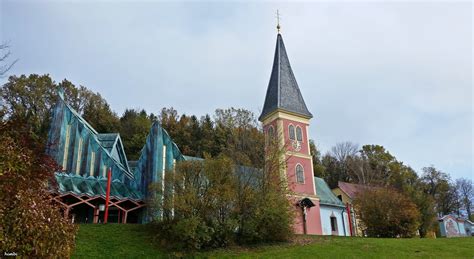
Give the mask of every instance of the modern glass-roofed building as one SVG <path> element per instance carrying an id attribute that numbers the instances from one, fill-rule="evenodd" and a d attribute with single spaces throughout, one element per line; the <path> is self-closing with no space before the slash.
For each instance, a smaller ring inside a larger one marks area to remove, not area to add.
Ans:
<path id="1" fill-rule="evenodd" d="M 47 153 L 54 158 L 62 170 L 56 173 L 57 188 L 53 188 L 55 198 L 64 208 L 65 213 L 77 222 L 90 223 L 97 223 L 103 220 L 103 210 L 105 202 L 107 185 L 107 173 L 110 168 L 111 176 L 109 222 L 132 223 L 147 222 L 145 201 L 148 196 L 147 189 L 152 182 L 160 182 L 165 176 L 166 171 L 172 168 L 177 161 L 193 159 L 182 155 L 179 149 L 164 129 L 157 123 L 153 124 L 138 161 L 128 162 L 120 136 L 116 133 L 99 133 L 78 114 L 64 99 L 63 93 L 60 89 L 58 101 L 54 108 L 52 121 L 48 140 Z"/>

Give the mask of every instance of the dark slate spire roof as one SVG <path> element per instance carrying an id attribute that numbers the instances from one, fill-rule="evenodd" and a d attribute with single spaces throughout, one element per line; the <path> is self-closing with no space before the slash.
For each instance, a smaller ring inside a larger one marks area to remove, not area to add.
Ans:
<path id="1" fill-rule="evenodd" d="M 260 120 L 277 109 L 279 109 L 300 115 L 308 118 L 312 118 L 312 114 L 308 111 L 292 70 L 290 64 L 283 41 L 281 34 L 278 33 L 275 53 L 272 71 L 269 84 L 267 90 L 266 96 L 262 113 L 259 118 Z"/>

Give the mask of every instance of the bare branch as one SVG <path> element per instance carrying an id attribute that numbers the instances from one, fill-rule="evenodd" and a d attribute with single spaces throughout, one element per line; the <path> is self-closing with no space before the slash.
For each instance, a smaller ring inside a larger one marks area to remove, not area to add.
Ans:
<path id="1" fill-rule="evenodd" d="M 8 44 L 4 43 L 0 44 L 0 53 L 4 52 L 2 53 L 4 54 L 0 54 L 0 78 L 4 77 L 7 72 L 13 67 L 18 60 L 18 59 L 15 60 L 9 63 L 7 61 L 11 54 L 11 51 L 9 50 L 10 46 Z"/>

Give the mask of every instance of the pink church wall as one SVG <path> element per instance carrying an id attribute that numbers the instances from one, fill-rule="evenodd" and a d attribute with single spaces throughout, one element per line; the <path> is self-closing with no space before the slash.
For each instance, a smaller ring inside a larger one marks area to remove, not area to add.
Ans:
<path id="1" fill-rule="evenodd" d="M 307 234 L 318 235 L 322 235 L 322 229 L 320 216 L 320 212 L 319 201 L 311 199 L 315 205 L 315 206 L 306 210 L 307 215 L 306 216 L 306 222 Z M 291 198 L 291 199 L 294 206 L 295 214 L 294 222 L 293 227 L 295 234 L 304 234 L 304 230 L 302 210 L 299 206 L 296 205 L 300 198 L 296 197 Z"/>
<path id="2" fill-rule="evenodd" d="M 288 185 L 293 192 L 303 194 L 314 195 L 314 182 L 313 173 L 311 170 L 312 166 L 311 164 L 311 160 L 304 158 L 293 156 L 287 155 L 287 173 Z M 302 164 L 304 171 L 304 179 L 305 179 L 304 183 L 297 183 L 296 178 L 296 171 L 295 169 L 297 164 Z"/>
<path id="3" fill-rule="evenodd" d="M 292 204 L 295 211 L 294 225 L 293 226 L 295 233 L 300 234 L 304 234 L 304 228 L 302 210 L 297 204 L 303 197 L 310 196 L 315 196 L 314 181 L 312 169 L 312 163 L 311 159 L 287 154 L 286 159 L 287 169 L 286 169 L 288 185 L 291 191 L 298 195 L 290 198 Z M 292 124 L 295 128 L 295 132 L 298 125 L 302 130 L 302 139 L 301 148 L 297 153 L 304 155 L 308 155 L 310 154 L 308 142 L 309 140 L 307 130 L 308 124 L 279 118 L 283 121 L 283 135 L 288 151 L 295 151 L 289 138 L 289 125 Z M 320 209 L 319 201 L 311 198 L 315 206 L 306 210 L 306 226 L 307 234 L 322 235 L 322 231 Z M 303 183 L 297 183 L 296 178 L 296 167 L 297 163 L 303 165 L 305 182 Z M 267 133 L 270 126 L 273 126 L 275 134 L 278 134 L 277 125 L 277 120 L 275 120 L 263 126 L 263 130 Z"/>
<path id="4" fill-rule="evenodd" d="M 308 124 L 303 123 L 285 119 L 282 119 L 283 123 L 284 135 L 286 141 L 284 142 L 288 145 L 288 150 L 293 151 L 292 145 L 291 145 L 289 137 L 289 125 L 291 124 L 295 127 L 295 131 L 296 133 L 296 128 L 297 126 L 301 127 L 302 131 L 302 143 L 301 148 L 299 152 L 305 154 L 309 154 L 308 145 L 308 143 L 309 139 L 306 131 L 306 127 Z"/>

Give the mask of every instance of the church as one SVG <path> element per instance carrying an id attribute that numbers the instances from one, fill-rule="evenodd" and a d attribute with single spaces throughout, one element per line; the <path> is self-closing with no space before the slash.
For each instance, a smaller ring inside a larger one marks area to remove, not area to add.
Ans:
<path id="1" fill-rule="evenodd" d="M 51 126 L 48 137 L 47 153 L 53 157 L 62 170 L 55 174 L 58 185 L 53 191 L 55 200 L 61 205 L 65 214 L 75 222 L 82 223 L 100 223 L 105 221 L 119 223 L 145 223 L 149 221 L 146 211 L 149 186 L 166 178 L 166 174 L 171 173 L 175 164 L 181 161 L 198 160 L 202 159 L 183 154 L 164 128 L 157 123 L 152 125 L 143 147 L 138 161 L 128 161 L 119 133 L 99 133 L 67 103 L 60 88 L 58 102 L 54 108 Z M 352 236 L 353 233 L 349 208 L 334 195 L 324 180 L 313 176 L 313 165 L 309 144 L 309 132 L 310 120 L 314 117 L 306 105 L 290 64 L 281 33 L 278 29 L 273 66 L 261 114 L 258 119 L 262 122 L 265 137 L 274 139 L 284 150 L 285 169 L 280 170 L 291 193 L 289 199 L 295 211 L 294 232 L 299 234 Z"/>

